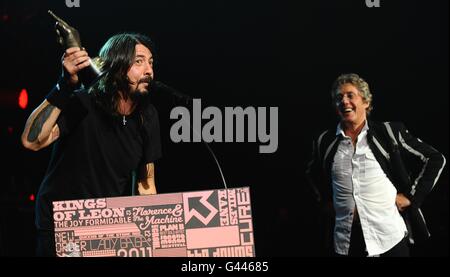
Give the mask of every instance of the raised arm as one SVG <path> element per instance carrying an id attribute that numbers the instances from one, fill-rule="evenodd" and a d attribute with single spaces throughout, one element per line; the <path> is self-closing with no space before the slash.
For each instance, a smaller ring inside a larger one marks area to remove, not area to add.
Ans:
<path id="1" fill-rule="evenodd" d="M 64 105 L 79 82 L 77 73 L 84 68 L 90 65 L 90 61 L 87 52 L 76 47 L 66 49 L 62 59 L 63 69 L 62 78 L 47 97 L 31 114 L 27 120 L 21 139 L 22 143 L 25 148 L 36 151 L 41 149 L 49 145 L 59 138 L 59 128 L 56 123 L 62 109 L 64 109 Z"/>
<path id="2" fill-rule="evenodd" d="M 21 139 L 23 144 L 25 148 L 36 151 L 41 149 L 47 146 L 56 140 L 59 136 L 59 128 L 56 121 L 61 111 L 60 109 L 52 105 L 45 99 L 31 114 L 26 122 L 24 130 Z"/>

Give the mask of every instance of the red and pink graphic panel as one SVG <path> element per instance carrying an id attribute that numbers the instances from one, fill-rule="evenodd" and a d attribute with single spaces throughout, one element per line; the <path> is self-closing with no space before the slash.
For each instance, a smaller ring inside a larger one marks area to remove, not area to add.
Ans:
<path id="1" fill-rule="evenodd" d="M 126 256 L 153 257 L 249 257 L 255 256 L 250 196 L 250 191 L 248 187 L 230 189 L 138 196 L 90 199 L 59 201 L 53 203 L 56 250 L 58 256 L 64 257 Z"/>

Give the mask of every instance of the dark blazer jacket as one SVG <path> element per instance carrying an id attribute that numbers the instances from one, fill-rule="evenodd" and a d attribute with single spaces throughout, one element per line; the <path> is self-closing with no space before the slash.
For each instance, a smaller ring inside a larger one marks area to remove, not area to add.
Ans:
<path id="1" fill-rule="evenodd" d="M 378 122 L 368 121 L 369 128 L 367 138 L 369 146 L 384 172 L 397 189 L 398 193 L 402 193 L 411 200 L 411 205 L 403 215 L 410 234 L 410 241 L 421 240 L 430 236 L 420 207 L 426 196 L 433 188 L 437 182 L 446 162 L 445 157 L 435 149 L 410 134 L 403 124 L 399 122 Z M 307 178 L 315 193 L 318 201 L 324 203 L 329 203 L 332 199 L 331 176 L 331 167 L 342 135 L 336 135 L 336 127 L 327 130 L 320 134 L 314 141 L 312 159 L 306 171 Z"/>

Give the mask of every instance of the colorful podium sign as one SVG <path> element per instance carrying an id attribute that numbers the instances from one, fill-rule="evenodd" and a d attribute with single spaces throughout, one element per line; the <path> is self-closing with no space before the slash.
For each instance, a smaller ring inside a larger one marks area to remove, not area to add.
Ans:
<path id="1" fill-rule="evenodd" d="M 58 256 L 63 257 L 129 256 L 138 257 L 251 257 L 255 256 L 255 251 L 249 187 L 228 189 L 138 196 L 59 201 L 53 203 L 56 250 Z"/>

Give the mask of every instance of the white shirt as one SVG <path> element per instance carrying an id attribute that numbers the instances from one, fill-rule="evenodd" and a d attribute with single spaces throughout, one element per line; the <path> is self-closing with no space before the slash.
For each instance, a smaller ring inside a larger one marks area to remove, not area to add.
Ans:
<path id="1" fill-rule="evenodd" d="M 397 208 L 395 202 L 397 191 L 395 187 L 388 178 L 377 161 L 367 142 L 367 130 L 369 129 L 367 121 L 358 137 L 355 149 L 350 138 L 344 132 L 339 124 L 335 135 L 342 135 L 343 137 L 339 144 L 335 155 L 331 173 L 333 192 L 333 202 L 336 213 L 336 220 L 334 232 L 334 245 L 336 253 L 343 255 L 348 255 L 354 211 L 356 205 L 360 220 L 366 246 L 369 256 L 379 255 L 389 250 L 403 239 L 408 230 Z"/>

